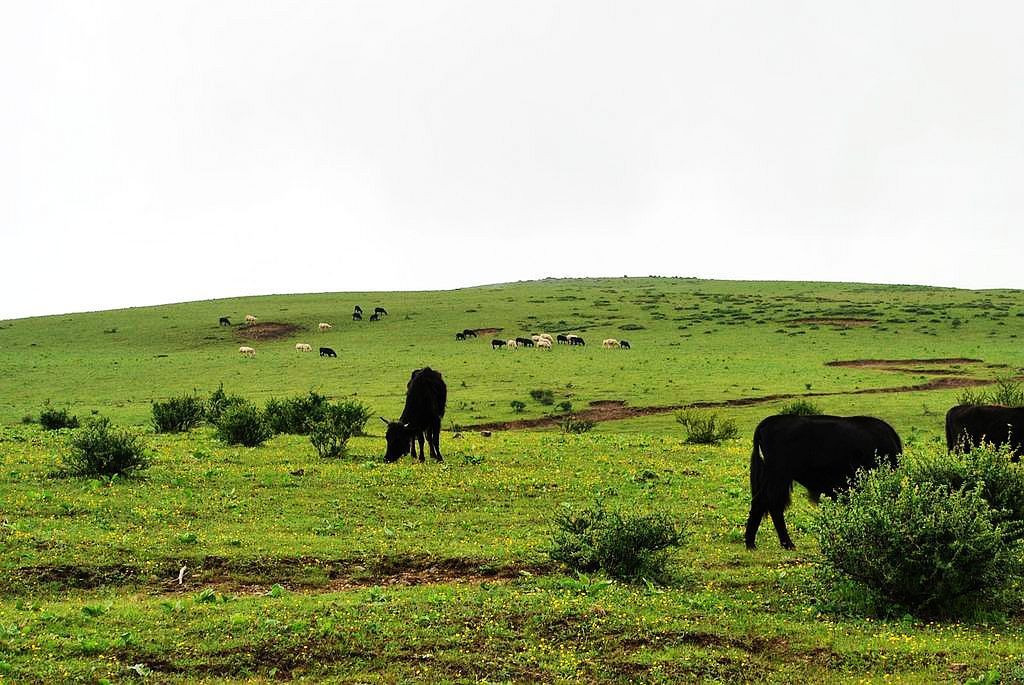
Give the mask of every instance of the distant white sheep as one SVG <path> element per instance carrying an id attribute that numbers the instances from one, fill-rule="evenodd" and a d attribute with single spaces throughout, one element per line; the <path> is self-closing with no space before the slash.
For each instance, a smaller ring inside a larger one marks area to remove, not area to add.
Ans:
<path id="1" fill-rule="evenodd" d="M 238 351 L 241 354 L 248 357 L 255 357 L 256 351 L 254 348 L 246 346 L 241 346 Z"/>
<path id="2" fill-rule="evenodd" d="M 256 323 L 257 319 L 254 315 L 248 314 L 245 317 L 245 321 L 247 325 L 250 325 Z"/>
<path id="3" fill-rule="evenodd" d="M 550 350 L 552 349 L 552 343 L 549 339 L 541 337 L 536 343 L 537 347 L 541 349 L 545 349 Z"/>
<path id="4" fill-rule="evenodd" d="M 620 346 L 618 339 L 605 339 L 602 343 L 604 348 L 617 348 Z"/>
<path id="5" fill-rule="evenodd" d="M 546 333 L 545 333 L 538 334 L 540 338 L 548 340 L 550 343 L 554 344 L 554 339 L 550 334 Z"/>
<path id="6" fill-rule="evenodd" d="M 328 323 L 322 322 L 318 324 L 318 328 L 320 332 L 325 332 L 331 329 L 332 325 Z"/>
<path id="7" fill-rule="evenodd" d="M 312 348 L 310 344 L 302 343 L 296 343 L 295 348 L 297 351 L 304 352 L 311 352 Z"/>
<path id="8" fill-rule="evenodd" d="M 509 339 L 506 344 L 507 349 L 515 349 L 518 345 L 516 339 Z"/>
<path id="9" fill-rule="evenodd" d="M 541 338 L 541 336 L 537 334 L 533 334 L 532 336 L 531 334 L 531 340 L 536 344 Z"/>

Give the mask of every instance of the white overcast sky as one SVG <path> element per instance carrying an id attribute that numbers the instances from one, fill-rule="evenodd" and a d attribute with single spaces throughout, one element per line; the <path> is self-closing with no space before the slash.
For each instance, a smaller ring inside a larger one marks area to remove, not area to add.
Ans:
<path id="1" fill-rule="evenodd" d="M 663 274 L 750 279 L 852 280 L 986 287 L 1024 287 L 1024 4 L 1017 2 L 866 1 L 543 2 L 344 2 L 188 1 L 32 2 L 0 4 L 0 318 L 260 293 L 443 288 L 552 276 Z"/>

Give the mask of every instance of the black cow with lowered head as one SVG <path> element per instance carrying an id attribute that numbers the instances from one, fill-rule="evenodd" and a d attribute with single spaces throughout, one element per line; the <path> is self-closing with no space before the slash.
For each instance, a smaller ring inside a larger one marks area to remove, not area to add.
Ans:
<path id="1" fill-rule="evenodd" d="M 231 326 L 231 323 L 228 317 L 220 317 L 219 320 L 219 325 L 222 326 Z"/>
<path id="2" fill-rule="evenodd" d="M 516 340 L 517 345 L 525 347 L 534 347 L 534 341 L 530 338 L 518 337 L 514 340 Z"/>
<path id="3" fill-rule="evenodd" d="M 361 311 L 354 311 L 352 315 L 353 322 L 354 321 L 361 321 L 362 319 L 362 315 Z"/>
<path id="4" fill-rule="evenodd" d="M 567 337 L 569 346 L 584 346 L 586 345 L 585 341 L 582 337 L 574 335 L 570 335 Z"/>
<path id="5" fill-rule="evenodd" d="M 394 462 L 400 457 L 411 452 L 413 459 L 417 457 L 414 440 L 419 442 L 419 462 L 424 462 L 424 433 L 432 455 L 437 461 L 443 461 L 439 446 L 441 422 L 445 412 L 447 393 L 446 385 L 440 373 L 426 367 L 413 371 L 407 386 L 407 393 L 405 407 L 399 420 L 391 422 L 381 417 L 387 427 L 386 438 L 387 448 L 384 460 L 388 462 Z"/>
<path id="6" fill-rule="evenodd" d="M 326 347 L 319 347 L 319 353 L 321 357 L 337 357 L 336 352 L 332 348 Z"/>
<path id="7" fill-rule="evenodd" d="M 475 338 L 477 337 L 477 333 L 475 329 L 464 329 L 462 332 L 465 337 L 467 338 L 471 337 Z"/>
<path id="8" fill-rule="evenodd" d="M 829 416 L 775 415 L 765 419 L 755 428 L 750 467 L 752 503 L 746 526 L 745 541 L 748 549 L 754 549 L 759 526 L 765 516 L 770 515 L 783 548 L 795 549 L 786 527 L 783 511 L 789 506 L 794 481 L 806 487 L 815 504 L 823 494 L 832 496 L 839 490 L 845 488 L 858 469 L 871 469 L 883 462 L 895 466 L 902 449 L 900 438 L 889 424 L 877 418 L 862 416 L 847 417 Z"/>
<path id="9" fill-rule="evenodd" d="M 374 314 L 378 316 L 378 317 L 382 316 L 386 316 L 388 313 L 386 309 L 382 307 L 375 307 Z"/>
<path id="10" fill-rule="evenodd" d="M 361 315 L 363 311 L 361 307 L 362 306 L 356 305 L 355 304 L 353 312 L 357 312 Z"/>
<path id="11" fill-rule="evenodd" d="M 507 344 L 506 340 L 496 339 L 492 339 L 491 344 L 493 349 L 498 349 L 506 346 Z"/>
<path id="12" fill-rule="evenodd" d="M 459 332 L 455 334 L 455 340 L 458 341 L 465 341 L 466 337 L 464 333 L 460 332 Z"/>
<path id="13" fill-rule="evenodd" d="M 1009 444 L 1013 453 L 1012 460 L 1019 461 L 1020 456 L 1024 451 L 1024 408 L 1009 407 L 992 405 L 959 405 L 951 408 L 946 415 L 946 430 L 947 446 L 950 451 L 957 449 L 968 449 L 986 442 L 997 446 Z"/>

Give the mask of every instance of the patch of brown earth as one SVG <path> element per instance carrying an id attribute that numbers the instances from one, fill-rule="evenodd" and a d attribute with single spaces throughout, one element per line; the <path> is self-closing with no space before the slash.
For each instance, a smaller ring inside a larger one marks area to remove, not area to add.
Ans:
<path id="1" fill-rule="evenodd" d="M 938 365 L 971 364 L 983 363 L 982 359 L 964 358 L 914 358 L 910 359 L 869 359 L 839 360 L 826 362 L 825 365 L 831 367 L 856 367 L 879 368 L 885 370 L 899 370 L 893 367 L 903 367 L 907 365 Z"/>
<path id="2" fill-rule="evenodd" d="M 612 399 L 614 400 L 595 400 L 588 403 L 592 407 L 620 407 L 625 406 L 626 402 L 625 400 Z"/>
<path id="3" fill-rule="evenodd" d="M 814 324 L 829 325 L 847 328 L 874 325 L 878 320 L 863 318 L 844 318 L 822 317 L 805 317 L 791 320 L 788 323 L 805 324 Z"/>
<path id="4" fill-rule="evenodd" d="M 251 325 L 241 326 L 236 329 L 237 336 L 248 340 L 260 341 L 278 339 L 288 337 L 302 330 L 302 327 L 293 324 L 274 322 L 267 322 L 263 323 L 256 323 Z"/>
<path id="5" fill-rule="evenodd" d="M 486 327 L 488 328 L 467 329 L 474 331 L 478 335 L 493 335 L 499 333 L 504 329 L 501 327 Z"/>

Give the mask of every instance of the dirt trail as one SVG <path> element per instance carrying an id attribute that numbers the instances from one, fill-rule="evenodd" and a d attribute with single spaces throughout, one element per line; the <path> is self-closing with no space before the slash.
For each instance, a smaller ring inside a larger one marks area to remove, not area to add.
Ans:
<path id="1" fill-rule="evenodd" d="M 299 326 L 294 324 L 274 322 L 266 322 L 237 327 L 236 332 L 236 336 L 249 340 L 270 340 L 282 338 L 290 336 L 303 329 Z"/>

